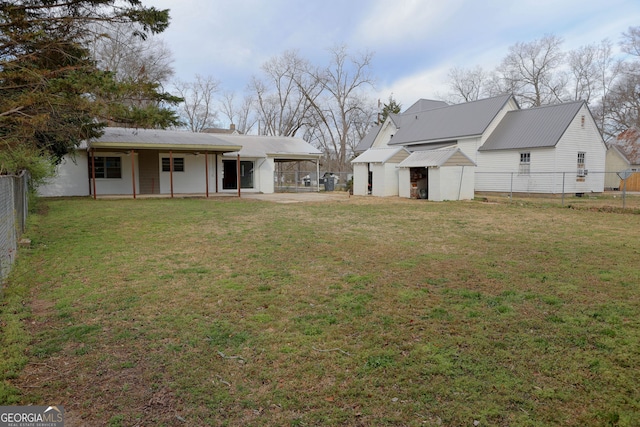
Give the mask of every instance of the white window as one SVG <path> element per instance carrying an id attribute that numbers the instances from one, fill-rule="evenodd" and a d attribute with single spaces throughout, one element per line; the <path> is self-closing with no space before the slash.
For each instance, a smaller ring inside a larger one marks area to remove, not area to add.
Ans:
<path id="1" fill-rule="evenodd" d="M 577 157 L 577 176 L 580 177 L 584 177 L 586 174 L 585 163 L 586 153 L 584 152 L 578 152 Z"/>
<path id="2" fill-rule="evenodd" d="M 531 157 L 530 152 L 521 152 L 520 154 L 519 175 L 529 175 L 530 173 L 530 169 Z"/>

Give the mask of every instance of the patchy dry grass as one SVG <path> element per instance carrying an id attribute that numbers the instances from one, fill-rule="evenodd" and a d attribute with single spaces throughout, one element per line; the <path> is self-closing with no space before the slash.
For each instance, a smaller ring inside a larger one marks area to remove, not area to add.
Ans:
<path id="1" fill-rule="evenodd" d="M 7 303 L 1 319 L 15 319 L 26 335 L 14 332 L 11 374 L 4 377 L 5 403 L 63 404 L 69 425 L 253 425 L 257 426 L 376 425 L 500 425 L 523 426 L 570 425 L 637 425 L 640 414 L 640 292 L 640 215 L 587 209 L 569 209 L 543 203 L 430 203 L 393 199 L 352 198 L 342 203 L 277 204 L 246 199 L 178 200 L 48 200 L 48 214 L 33 217 L 29 234 L 33 246 L 21 254 L 5 293 L 24 304 Z"/>

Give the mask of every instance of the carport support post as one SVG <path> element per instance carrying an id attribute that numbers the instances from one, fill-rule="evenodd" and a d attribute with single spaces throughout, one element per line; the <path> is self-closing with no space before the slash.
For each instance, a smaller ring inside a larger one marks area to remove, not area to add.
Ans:
<path id="1" fill-rule="evenodd" d="M 130 154 L 131 158 L 132 176 L 132 178 L 133 198 L 136 199 L 136 190 L 135 171 L 135 163 L 134 150 L 131 150 Z"/>
<path id="2" fill-rule="evenodd" d="M 96 192 L 96 186 L 95 167 L 95 149 L 91 149 L 92 175 L 93 195 L 95 201 L 97 197 Z"/>
<path id="3" fill-rule="evenodd" d="M 173 159 L 172 152 L 170 149 L 169 153 L 170 167 L 170 184 L 171 198 L 175 197 L 174 196 L 173 177 Z"/>
<path id="4" fill-rule="evenodd" d="M 237 191 L 238 197 L 241 197 L 241 169 L 240 154 L 238 154 L 237 157 Z"/>
<path id="5" fill-rule="evenodd" d="M 316 171 L 317 175 L 316 176 L 317 188 L 317 192 L 320 192 L 319 174 L 320 169 L 319 166 L 319 159 L 317 159 L 316 162 Z"/>
<path id="6" fill-rule="evenodd" d="M 205 152 L 205 171 L 206 191 L 206 196 L 208 199 L 209 195 L 209 178 L 208 173 L 209 175 L 208 160 L 208 152 Z"/>

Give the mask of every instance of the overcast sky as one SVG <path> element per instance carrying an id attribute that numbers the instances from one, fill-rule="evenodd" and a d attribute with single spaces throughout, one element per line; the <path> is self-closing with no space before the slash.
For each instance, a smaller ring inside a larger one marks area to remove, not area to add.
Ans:
<path id="1" fill-rule="evenodd" d="M 384 101 L 391 95 L 406 108 L 420 98 L 435 98 L 446 95 L 447 72 L 454 66 L 468 68 L 480 65 L 487 70 L 493 69 L 508 52 L 508 47 L 518 42 L 528 42 L 550 34 L 561 36 L 566 50 L 608 39 L 617 45 L 621 34 L 631 26 L 640 26 L 640 0 L 302 0 L 143 0 L 143 4 L 171 10 L 171 26 L 161 35 L 173 53 L 176 78 L 183 81 L 192 81 L 195 75 L 212 76 L 220 81 L 223 89 L 242 94 L 252 75 L 260 75 L 260 67 L 266 60 L 292 49 L 298 50 L 300 55 L 318 65 L 328 64 L 327 48 L 343 43 L 352 51 L 373 51 L 374 55 L 372 73 L 377 79 L 375 94 Z"/>

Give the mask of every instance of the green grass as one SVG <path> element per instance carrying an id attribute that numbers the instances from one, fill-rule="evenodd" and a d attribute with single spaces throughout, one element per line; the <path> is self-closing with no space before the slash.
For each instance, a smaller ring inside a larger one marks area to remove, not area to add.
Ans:
<path id="1" fill-rule="evenodd" d="M 0 302 L 0 404 L 62 404 L 66 411 L 89 425 L 250 425 L 261 426 L 372 425 L 498 425 L 531 426 L 637 425 L 640 418 L 640 245 L 640 214 L 598 209 L 569 209 L 549 203 L 431 203 L 393 199 L 352 198 L 341 202 L 285 204 L 228 198 L 205 200 L 43 200 L 43 212 L 30 218 L 31 247 L 22 249 Z"/>

